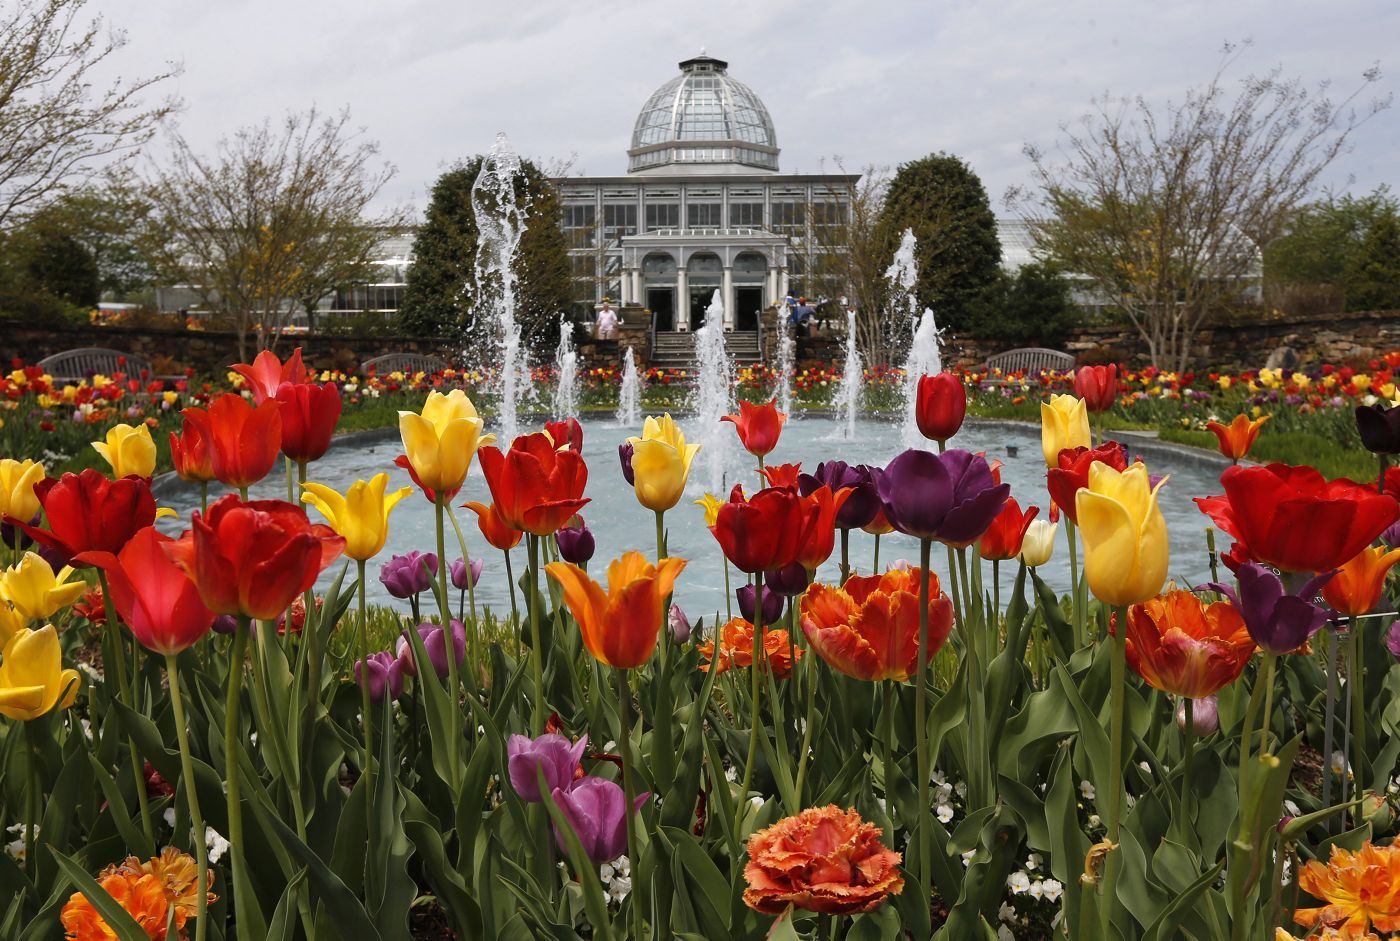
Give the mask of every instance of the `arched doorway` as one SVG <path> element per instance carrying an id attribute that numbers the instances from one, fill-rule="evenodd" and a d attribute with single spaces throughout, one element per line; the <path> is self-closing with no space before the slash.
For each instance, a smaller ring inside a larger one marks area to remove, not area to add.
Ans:
<path id="1" fill-rule="evenodd" d="M 734 302 L 733 323 L 735 330 L 750 331 L 757 329 L 759 314 L 764 304 L 764 283 L 767 272 L 767 260 L 760 252 L 746 251 L 735 256 L 732 269 Z"/>
<path id="2" fill-rule="evenodd" d="M 693 254 L 687 263 L 688 305 L 690 326 L 693 331 L 703 326 L 706 312 L 716 291 L 720 289 L 722 278 L 722 264 L 718 255 L 707 252 Z"/>
<path id="3" fill-rule="evenodd" d="M 654 252 L 643 257 L 642 266 L 645 306 L 653 312 L 657 330 L 670 331 L 675 329 L 677 301 L 676 295 L 677 262 L 670 254 Z"/>

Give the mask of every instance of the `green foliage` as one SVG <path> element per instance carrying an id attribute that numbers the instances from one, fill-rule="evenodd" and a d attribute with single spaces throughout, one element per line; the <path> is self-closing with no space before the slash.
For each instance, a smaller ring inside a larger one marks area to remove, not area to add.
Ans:
<path id="1" fill-rule="evenodd" d="M 892 258 L 905 229 L 912 229 L 918 243 L 916 258 L 919 276 L 915 291 L 920 306 L 935 310 L 940 323 L 957 332 L 968 332 L 978 303 L 1000 277 L 1001 248 L 997 237 L 995 217 L 982 181 L 962 158 L 941 152 L 899 166 L 888 187 L 880 223 L 886 258 Z"/>
<path id="2" fill-rule="evenodd" d="M 1327 287 L 1340 291 L 1347 310 L 1384 309 L 1400 306 L 1400 269 L 1397 265 L 1397 225 L 1400 221 L 1400 204 L 1385 185 L 1362 197 L 1329 194 L 1294 213 L 1284 234 L 1265 246 L 1264 259 L 1266 279 L 1271 286 Z"/>
<path id="3" fill-rule="evenodd" d="M 478 294 L 475 266 L 480 239 L 470 196 L 483 159 L 478 155 L 448 170 L 435 182 L 424 220 L 414 240 L 414 264 L 409 270 L 401 315 L 404 328 L 416 336 L 462 336 L 479 340 L 489 335 L 487 325 L 475 323 L 473 307 Z M 533 162 L 522 161 L 522 174 L 517 178 L 516 201 L 528 204 L 525 229 L 517 254 L 517 317 L 527 344 L 541 337 L 571 301 L 570 274 L 566 242 L 558 223 L 561 211 L 557 191 Z"/>
<path id="4" fill-rule="evenodd" d="M 1023 266 L 1013 274 L 1001 271 L 985 292 L 970 308 L 966 331 L 979 338 L 1053 347 L 1057 347 L 1082 320 L 1082 315 L 1072 302 L 1069 284 L 1058 267 L 1050 263 L 1037 262 Z"/>
<path id="5" fill-rule="evenodd" d="M 1380 218 L 1371 227 L 1346 273 L 1348 287 L 1347 304 L 1348 310 L 1389 310 L 1400 309 L 1400 218 L 1393 212 Z"/>
<path id="6" fill-rule="evenodd" d="M 75 305 L 91 307 L 99 301 L 99 272 L 94 257 L 75 237 L 62 232 L 43 229 L 27 247 L 28 251 L 24 263 L 24 273 L 33 287 Z"/>

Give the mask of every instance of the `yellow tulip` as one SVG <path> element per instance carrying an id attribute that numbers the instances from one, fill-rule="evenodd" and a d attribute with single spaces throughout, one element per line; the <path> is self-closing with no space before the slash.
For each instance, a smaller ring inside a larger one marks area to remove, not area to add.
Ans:
<path id="1" fill-rule="evenodd" d="M 144 423 L 136 426 L 118 424 L 108 430 L 105 441 L 93 442 L 93 447 L 111 465 L 114 478 L 120 478 L 128 476 L 152 477 L 156 463 L 156 448 L 148 427 Z"/>
<path id="2" fill-rule="evenodd" d="M 682 496 L 692 462 L 702 446 L 695 444 L 687 444 L 683 432 L 667 413 L 659 419 L 653 416 L 646 417 L 642 436 L 626 439 L 633 446 L 632 467 L 634 474 L 634 489 L 640 503 L 649 509 L 660 512 L 674 507 Z"/>
<path id="3" fill-rule="evenodd" d="M 7 458 L 0 461 L 0 516 L 9 515 L 28 522 L 39 513 L 40 505 L 34 491 L 34 486 L 46 476 L 43 464 L 30 460 L 19 461 Z"/>
<path id="4" fill-rule="evenodd" d="M 357 480 L 344 495 L 327 486 L 312 482 L 304 483 L 302 501 L 315 507 L 326 517 L 332 529 L 346 540 L 345 555 L 360 562 L 377 555 L 384 547 L 388 530 L 388 516 L 395 506 L 412 492 L 412 488 L 402 488 L 385 495 L 390 475 L 381 471 L 369 481 Z"/>
<path id="5" fill-rule="evenodd" d="M 14 720 L 25 721 L 35 719 L 51 711 L 70 707 L 75 700 L 80 678 L 76 669 L 62 669 L 61 654 L 57 633 L 51 624 L 37 631 L 22 629 L 9 639 L 0 655 L 0 713 Z"/>
<path id="6" fill-rule="evenodd" d="M 725 501 L 721 500 L 711 493 L 706 492 L 701 499 L 694 501 L 695 504 L 704 508 L 706 526 L 711 527 L 716 526 L 718 510 L 723 506 Z"/>
<path id="7" fill-rule="evenodd" d="M 84 581 L 66 581 L 73 572 L 72 567 L 64 567 L 56 575 L 48 562 L 34 552 L 26 552 L 19 563 L 0 573 L 0 600 L 9 601 L 19 615 L 31 621 L 49 618 L 78 599 L 88 589 Z"/>
<path id="8" fill-rule="evenodd" d="M 441 494 L 454 492 L 462 486 L 478 447 L 492 443 L 496 436 L 481 434 L 484 424 L 473 404 L 462 390 L 456 389 L 446 395 L 434 391 L 429 394 L 420 413 L 399 411 L 399 425 L 405 453 L 419 481 L 425 486 Z"/>
<path id="9" fill-rule="evenodd" d="M 1087 410 L 1083 400 L 1071 395 L 1061 394 L 1052 396 L 1049 402 L 1041 402 L 1042 436 L 1042 448 L 1047 467 L 1058 467 L 1058 456 L 1061 450 L 1091 446 L 1090 430 Z"/>
<path id="10" fill-rule="evenodd" d="M 1106 604 L 1122 606 L 1143 602 L 1159 593 L 1167 575 L 1169 563 L 1168 531 L 1156 496 L 1165 479 L 1152 488 L 1146 466 L 1136 462 L 1121 472 L 1102 462 L 1094 462 L 1090 467 L 1087 486 L 1076 494 L 1078 522 L 1085 545 L 1084 574 L 1094 595 Z"/>
<path id="11" fill-rule="evenodd" d="M 27 628 L 30 621 L 12 607 L 8 602 L 0 597 L 0 649 L 7 643 L 9 639 L 21 630 Z"/>
<path id="12" fill-rule="evenodd" d="M 1038 519 L 1031 522 L 1023 538 L 1021 551 L 1019 555 L 1020 560 L 1028 566 L 1034 567 L 1046 564 L 1053 554 L 1054 541 L 1058 528 L 1058 522 L 1053 523 L 1048 520 Z"/>

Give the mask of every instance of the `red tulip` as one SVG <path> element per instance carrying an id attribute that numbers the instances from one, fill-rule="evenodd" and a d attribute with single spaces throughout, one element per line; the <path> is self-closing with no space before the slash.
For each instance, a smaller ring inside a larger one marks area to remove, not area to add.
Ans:
<path id="1" fill-rule="evenodd" d="M 320 572 L 342 554 L 345 541 L 326 526 L 311 524 L 301 507 L 275 500 L 243 502 L 230 493 L 209 506 L 208 514 L 192 513 L 192 527 L 177 541 L 160 543 L 163 551 L 197 584 L 202 601 L 215 613 L 273 620 L 298 596 L 311 588 Z"/>
<path id="2" fill-rule="evenodd" d="M 1007 560 L 1015 558 L 1019 555 L 1025 535 L 1040 508 L 1032 506 L 1023 512 L 1015 498 L 1008 498 L 1002 511 L 979 540 L 978 549 L 980 557 L 986 560 Z"/>
<path id="3" fill-rule="evenodd" d="M 518 437 L 505 454 L 496 446 L 480 448 L 479 459 L 499 517 L 510 527 L 539 536 L 550 535 L 561 527 L 590 500 L 582 496 L 587 482 L 587 467 L 581 455 L 573 450 L 558 450 L 550 436 L 542 432 Z"/>
<path id="4" fill-rule="evenodd" d="M 156 653 L 174 655 L 190 647 L 210 630 L 215 614 L 202 601 L 198 589 L 185 572 L 169 559 L 161 544 L 174 542 L 149 526 L 135 534 L 118 555 L 103 551 L 85 552 L 76 560 L 105 570 L 113 604 L 138 641 Z"/>
<path id="5" fill-rule="evenodd" d="M 572 417 L 565 420 L 545 423 L 544 431 L 552 440 L 557 448 L 567 447 L 571 450 L 581 453 L 583 449 L 583 428 L 577 419 Z"/>
<path id="6" fill-rule="evenodd" d="M 795 562 L 802 549 L 802 540 L 806 530 L 807 510 L 796 490 L 788 488 L 766 488 L 745 501 L 741 486 L 735 485 L 728 502 L 718 508 L 715 525 L 711 529 L 725 556 L 740 570 L 751 574 L 781 569 Z"/>
<path id="7" fill-rule="evenodd" d="M 1117 365 L 1104 366 L 1083 366 L 1076 368 L 1074 375 L 1074 394 L 1084 401 L 1087 411 L 1095 413 L 1104 412 L 1112 408 L 1116 401 L 1118 394 Z"/>
<path id="8" fill-rule="evenodd" d="M 919 378 L 916 395 L 915 416 L 919 431 L 928 439 L 945 443 L 959 431 L 964 421 L 967 407 L 967 396 L 965 387 L 960 378 L 949 372 L 943 372 L 936 375 L 924 375 Z"/>
<path id="9" fill-rule="evenodd" d="M 301 384 L 307 381 L 307 372 L 302 362 L 301 348 L 297 347 L 284 364 L 270 349 L 259 353 L 252 364 L 234 364 L 231 368 L 245 379 L 257 405 L 276 397 L 278 390 L 283 383 Z"/>
<path id="10" fill-rule="evenodd" d="M 35 494 L 44 512 L 49 529 L 41 529 L 27 521 L 6 516 L 4 521 L 20 527 L 37 542 L 53 551 L 61 564 L 70 564 L 78 554 L 90 551 L 120 552 L 136 532 L 154 523 L 156 508 L 148 480 L 132 476 L 113 481 L 90 467 L 79 474 L 66 473 L 60 479 L 46 478 L 34 485 Z"/>
<path id="11" fill-rule="evenodd" d="M 834 548 L 836 516 L 853 491 L 846 488 L 834 494 L 828 486 L 823 485 L 807 496 L 801 498 L 804 512 L 804 523 L 800 547 L 795 561 L 810 572 L 815 572 L 818 567 L 830 557 Z"/>
<path id="12" fill-rule="evenodd" d="M 281 405 L 281 449 L 286 456 L 299 463 L 309 463 L 322 457 L 328 449 L 342 409 L 341 392 L 331 381 L 321 385 L 310 383 L 284 383 L 277 391 L 275 397 Z"/>
<path id="13" fill-rule="evenodd" d="M 1329 482 L 1313 467 L 1276 464 L 1260 467 L 1229 467 L 1221 475 L 1225 497 L 1197 498 L 1196 503 L 1225 531 L 1239 541 L 1250 558 L 1288 572 L 1326 573 L 1349 562 L 1400 517 L 1400 504 L 1394 498 L 1343 478 Z"/>
<path id="14" fill-rule="evenodd" d="M 801 474 L 801 463 L 788 463 L 790 464 L 772 465 L 763 468 L 762 474 L 771 487 L 778 487 L 790 489 L 799 489 L 799 478 Z"/>
<path id="15" fill-rule="evenodd" d="M 212 443 L 206 436 L 200 423 L 190 421 L 187 416 L 182 424 L 182 432 L 178 435 L 174 432 L 170 432 L 170 448 L 172 464 L 178 476 L 189 482 L 204 483 L 217 479 L 213 468 Z"/>
<path id="16" fill-rule="evenodd" d="M 478 502 L 469 502 L 462 505 L 477 514 L 479 528 L 486 541 L 496 549 L 507 551 L 515 547 L 523 536 L 522 532 L 511 527 L 503 521 L 494 506 Z"/>
<path id="17" fill-rule="evenodd" d="M 215 477 L 227 486 L 240 488 L 250 486 L 268 474 L 276 460 L 281 446 L 282 434 L 281 404 L 273 399 L 254 407 L 241 396 L 233 393 L 224 393 L 212 401 L 208 410 L 190 407 L 183 410 L 187 426 L 194 425 L 201 436 L 211 444 L 212 464 Z"/>
<path id="18" fill-rule="evenodd" d="M 739 401 L 739 415 L 726 415 L 720 420 L 732 422 L 735 426 L 743 446 L 754 456 L 762 458 L 772 451 L 777 445 L 783 425 L 787 416 L 777 410 L 775 399 L 761 405 L 754 405 L 746 401 Z"/>
<path id="19" fill-rule="evenodd" d="M 1117 442 L 1109 441 L 1093 449 L 1083 447 L 1067 448 L 1058 453 L 1058 468 L 1051 468 L 1047 473 L 1047 489 L 1053 502 L 1071 522 L 1077 524 L 1076 493 L 1087 486 L 1090 464 L 1101 461 L 1121 472 L 1127 468 L 1127 451 Z"/>

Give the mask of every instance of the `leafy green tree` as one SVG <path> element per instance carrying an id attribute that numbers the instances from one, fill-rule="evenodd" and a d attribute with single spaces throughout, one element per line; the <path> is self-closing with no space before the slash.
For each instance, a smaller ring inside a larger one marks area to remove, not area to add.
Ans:
<path id="1" fill-rule="evenodd" d="M 476 323 L 476 261 L 480 236 L 472 204 L 472 189 L 484 159 L 478 155 L 449 169 L 436 180 L 423 224 L 418 228 L 413 247 L 414 262 L 408 272 L 401 318 L 407 332 L 425 336 L 459 336 L 476 339 L 488 336 L 489 325 Z M 525 205 L 525 226 L 515 260 L 517 276 L 517 316 L 525 343 L 532 344 L 552 331 L 559 315 L 571 307 L 570 269 L 565 238 L 559 223 L 562 208 L 556 190 L 535 164 L 522 160 L 515 195 L 518 204 Z"/>
<path id="2" fill-rule="evenodd" d="M 1369 229 L 1363 242 L 1345 272 L 1348 310 L 1400 310 L 1400 221 L 1394 211 L 1380 217 Z"/>
<path id="3" fill-rule="evenodd" d="M 966 332 L 986 291 L 1000 279 L 1001 248 L 996 231 L 996 223 L 985 188 L 977 175 L 963 159 L 947 153 L 938 153 L 900 165 L 888 185 L 880 225 L 887 260 L 893 257 L 904 231 L 911 228 L 917 241 L 918 280 L 915 289 L 919 307 L 934 309 L 940 323 L 957 332 Z"/>
<path id="4" fill-rule="evenodd" d="M 80 243 L 96 264 L 99 291 L 104 297 L 120 301 L 151 286 L 155 279 L 152 262 L 136 235 L 151 212 L 151 205 L 134 182 L 124 177 L 114 177 L 98 184 L 76 188 L 64 192 L 35 212 L 27 228 L 65 234 Z"/>
<path id="5" fill-rule="evenodd" d="M 1386 259 L 1375 256 L 1378 246 L 1367 247 L 1375 230 L 1400 222 L 1400 204 L 1384 185 L 1364 196 L 1326 194 L 1320 199 L 1299 209 L 1289 220 L 1284 234 L 1265 247 L 1265 280 L 1272 293 L 1281 294 L 1300 288 L 1327 288 L 1333 290 L 1332 299 L 1351 310 L 1366 309 L 1374 306 L 1377 277 L 1386 264 Z M 1373 273 L 1366 277 L 1361 271 L 1368 266 Z M 1383 244 L 1385 235 L 1382 230 L 1379 244 Z M 1369 287 L 1363 286 L 1362 281 L 1371 282 Z M 1391 306 L 1397 301 L 1392 295 Z"/>
<path id="6" fill-rule="evenodd" d="M 1035 262 L 1021 267 L 1014 274 L 1003 271 L 972 308 L 968 331 L 977 338 L 1056 347 L 1081 323 L 1083 317 L 1071 298 L 1070 284 L 1059 267 L 1050 262 Z"/>
<path id="7" fill-rule="evenodd" d="M 87 307 L 95 306 L 99 299 L 99 278 L 96 260 L 80 241 L 65 232 L 50 230 L 40 232 L 30 244 L 25 264 L 25 273 L 34 287 L 72 304 Z"/>

